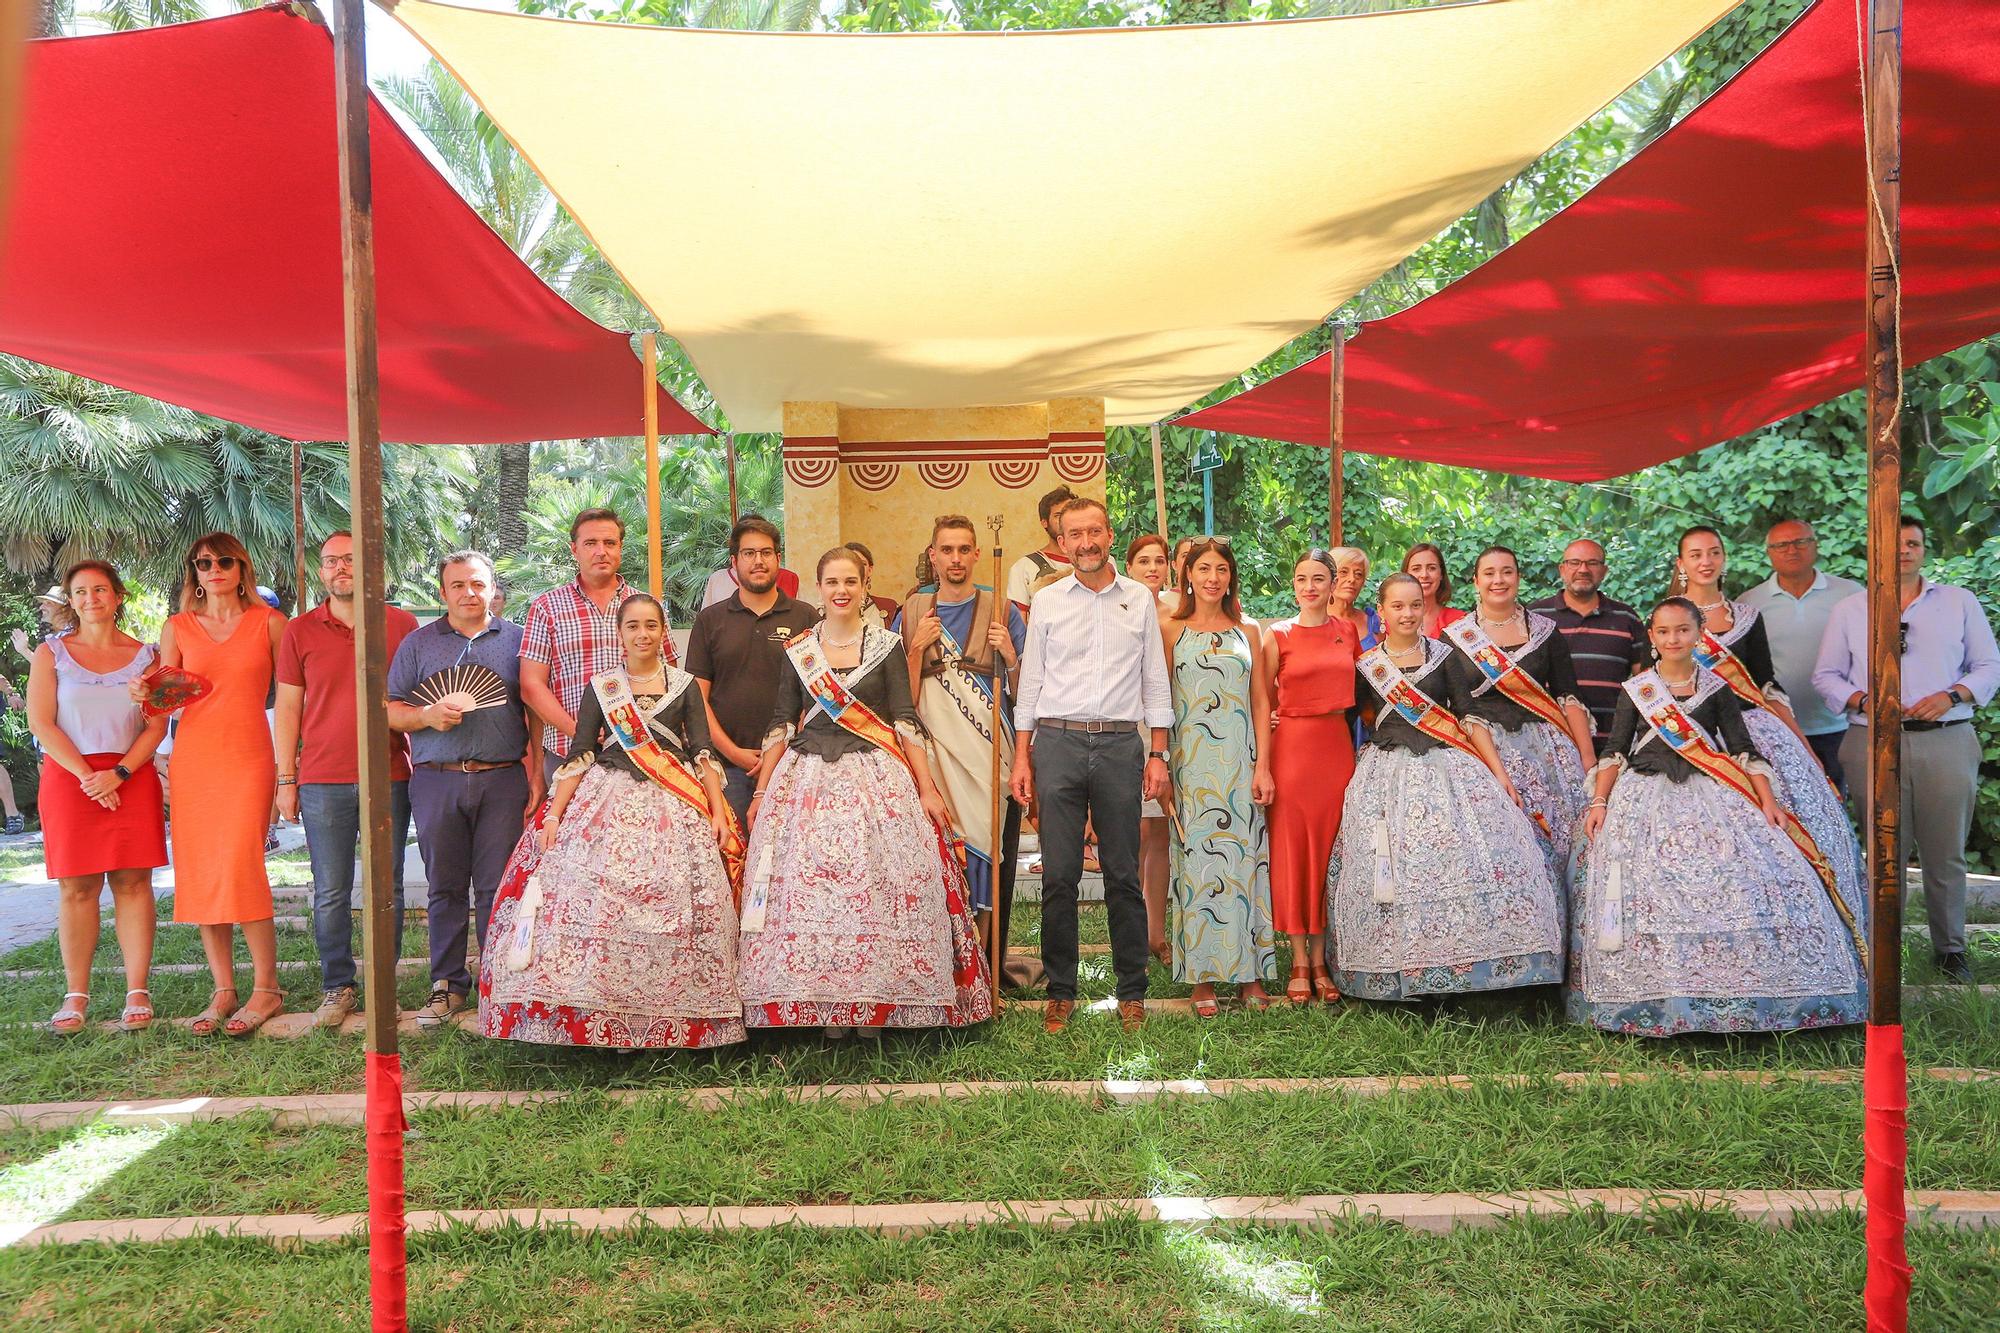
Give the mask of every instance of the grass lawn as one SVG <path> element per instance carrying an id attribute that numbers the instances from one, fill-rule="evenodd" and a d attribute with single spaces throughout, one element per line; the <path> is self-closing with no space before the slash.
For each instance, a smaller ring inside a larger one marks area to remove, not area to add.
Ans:
<path id="1" fill-rule="evenodd" d="M 1180 1227 L 1119 1221 L 1056 1231 L 1001 1226 L 905 1239 L 795 1231 L 717 1235 L 650 1231 L 579 1237 L 517 1229 L 416 1238 L 410 1249 L 411 1326 L 428 1329 L 534 1330 L 681 1329 L 712 1333 L 833 1328 L 881 1333 L 918 1328 L 1066 1333 L 1327 1330 L 1361 1333 L 1566 1333 L 1580 1329 L 1644 1331 L 1858 1328 L 1863 1228 L 1852 1216 L 1811 1221 L 1789 1230 L 1766 1229 L 1716 1214 L 1675 1213 L 1633 1218 L 1571 1216 L 1433 1236 L 1360 1220 L 1328 1230 Z M 298 1333 L 366 1328 L 367 1252 L 358 1244 L 321 1245 L 286 1254 L 259 1242 L 218 1239 L 181 1245 L 0 1252 L 0 1296 L 14 1329 L 184 1333 L 226 1327 Z M 1911 1328 L 1922 1331 L 1987 1329 L 2000 1300 L 2000 1258 L 1991 1234 L 1919 1229 L 1910 1236 L 1915 1279 Z"/>

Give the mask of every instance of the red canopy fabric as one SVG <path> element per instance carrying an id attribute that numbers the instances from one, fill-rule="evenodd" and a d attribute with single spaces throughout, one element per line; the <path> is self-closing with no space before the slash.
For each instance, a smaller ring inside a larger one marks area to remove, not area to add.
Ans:
<path id="1" fill-rule="evenodd" d="M 1573 205 L 1448 289 L 1363 331 L 1347 348 L 1346 447 L 1360 451 L 1580 482 L 1623 474 L 1749 431 L 1861 385 L 1866 199 L 1856 17 L 1847 0 L 1822 0 L 1725 87 Z M 1991 140 L 2000 120 L 2000 5 L 1911 0 L 1905 5 L 1902 185 L 1903 339 L 1906 366 L 2000 330 L 2000 156 Z M 1175 424 L 1308 444 L 1327 444 L 1328 358 L 1324 356 Z"/>
<path id="2" fill-rule="evenodd" d="M 276 7 L 212 20 L 120 34 L 33 41 L 27 55 L 25 116 L 9 219 L 0 230 L 0 350 L 293 439 L 345 439 L 346 426 L 332 39 L 322 26 Z M 643 428 L 642 372 L 625 334 L 601 328 L 559 298 L 485 225 L 378 104 L 371 103 L 383 438 L 398 442 L 469 444 L 639 434 Z M 707 433 L 707 428 L 663 392 L 660 429 L 669 434 Z"/>

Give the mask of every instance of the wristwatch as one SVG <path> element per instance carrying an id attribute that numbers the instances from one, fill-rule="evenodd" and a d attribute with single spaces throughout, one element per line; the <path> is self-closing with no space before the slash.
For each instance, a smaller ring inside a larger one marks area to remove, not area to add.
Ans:
<path id="1" fill-rule="evenodd" d="M 113 766 L 113 770 L 122 781 L 129 781 L 132 776 L 131 770 L 121 763 Z"/>
<path id="2" fill-rule="evenodd" d="M 1149 759 L 1157 759 L 1165 762 L 1168 757 L 1167 752 L 1163 750 L 1153 750 L 1149 752 Z"/>
<path id="3" fill-rule="evenodd" d="M 1961 683 L 1955 683 L 1945 692 L 1957 703 L 1971 704 L 1975 701 L 1971 691 Z"/>

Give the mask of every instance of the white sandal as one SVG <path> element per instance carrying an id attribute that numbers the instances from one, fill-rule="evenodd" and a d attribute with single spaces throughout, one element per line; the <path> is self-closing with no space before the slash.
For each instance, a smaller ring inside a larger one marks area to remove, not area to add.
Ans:
<path id="1" fill-rule="evenodd" d="M 154 1012 L 150 1002 L 150 991 L 146 988 L 134 988 L 127 991 L 125 997 L 127 1002 L 121 1013 L 120 1022 L 121 1031 L 135 1032 L 147 1029 L 153 1020 Z M 134 1004 L 130 1001 L 134 995 L 146 995 L 148 1003 L 143 1004 Z"/>
<path id="2" fill-rule="evenodd" d="M 63 1003 L 49 1021 L 50 1030 L 60 1035 L 69 1036 L 81 1031 L 87 1024 L 88 993 L 66 992 L 63 998 Z M 69 1003 L 72 999 L 81 1000 L 81 1004 L 73 1006 Z"/>

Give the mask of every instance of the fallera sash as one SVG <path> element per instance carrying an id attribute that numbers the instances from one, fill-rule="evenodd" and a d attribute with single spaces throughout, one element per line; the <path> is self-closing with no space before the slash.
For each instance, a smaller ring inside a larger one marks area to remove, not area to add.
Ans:
<path id="1" fill-rule="evenodd" d="M 1485 763 L 1458 719 L 1406 676 L 1389 657 L 1384 648 L 1379 646 L 1365 652 L 1358 660 L 1359 666 L 1377 693 L 1407 722 L 1423 734 L 1448 744 Z"/>
<path id="2" fill-rule="evenodd" d="M 611 736 L 643 774 L 707 819 L 710 811 L 706 789 L 694 773 L 656 740 L 644 713 L 638 706 L 625 671 L 619 670 L 595 676 L 591 682 Z M 730 832 L 720 849 L 733 893 L 740 904 L 747 846 L 735 814 L 725 806 Z"/>
<path id="3" fill-rule="evenodd" d="M 1518 666 L 1507 652 L 1496 644 L 1479 623 L 1477 615 L 1469 615 L 1442 628 L 1442 633 L 1468 657 L 1494 689 L 1569 736 L 1568 725 L 1561 707 L 1542 684 Z"/>
<path id="4" fill-rule="evenodd" d="M 1748 771 L 1739 760 L 1720 749 L 1682 708 L 1656 670 L 1648 670 L 1629 679 L 1622 685 L 1653 733 L 1675 753 L 1701 771 L 1752 802 L 1758 803 L 1757 793 Z M 1798 817 L 1780 805 L 1780 822 L 1782 829 L 1814 869 L 1853 940 L 1864 971 L 1869 967 L 1867 944 L 1848 905 L 1841 898 L 1832 866 Z"/>
<path id="5" fill-rule="evenodd" d="M 813 708 L 819 709 L 843 729 L 868 741 L 892 756 L 907 769 L 909 765 L 894 729 L 848 691 L 828 662 L 816 632 L 792 636 L 785 647 L 785 653 L 798 676 L 811 703 L 800 724 L 810 717 Z"/>
<path id="6" fill-rule="evenodd" d="M 1766 707 L 1767 701 L 1762 689 L 1751 679 L 1749 673 L 1741 661 L 1713 632 L 1703 631 L 1693 651 L 1694 660 L 1702 668 L 1712 672 L 1722 679 L 1745 704 L 1755 707 Z"/>

